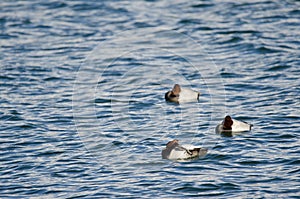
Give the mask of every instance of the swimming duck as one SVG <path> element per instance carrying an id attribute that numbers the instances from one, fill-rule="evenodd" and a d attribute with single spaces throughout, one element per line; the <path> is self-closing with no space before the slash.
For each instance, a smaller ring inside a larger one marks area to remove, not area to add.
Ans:
<path id="1" fill-rule="evenodd" d="M 250 131 L 253 125 L 251 124 L 249 124 L 243 121 L 239 121 L 235 119 L 231 118 L 231 116 L 227 115 L 224 119 L 221 124 L 217 125 L 216 130 L 217 133 L 235 132 L 237 132 Z"/>
<path id="2" fill-rule="evenodd" d="M 166 144 L 166 148 L 162 150 L 162 157 L 163 159 L 178 160 L 190 159 L 205 155 L 207 153 L 207 149 L 190 145 L 179 145 L 179 141 L 175 139 L 175 140 L 170 141 Z"/>
<path id="3" fill-rule="evenodd" d="M 200 92 L 195 91 L 187 88 L 182 88 L 179 84 L 175 84 L 172 90 L 165 93 L 165 97 L 166 101 L 175 102 L 179 103 L 180 102 L 189 101 L 198 100 L 200 95 Z"/>

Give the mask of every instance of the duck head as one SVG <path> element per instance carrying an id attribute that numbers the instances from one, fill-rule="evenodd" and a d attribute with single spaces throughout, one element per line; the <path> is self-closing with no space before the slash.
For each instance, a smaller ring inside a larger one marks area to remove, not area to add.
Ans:
<path id="1" fill-rule="evenodd" d="M 162 151 L 162 158 L 164 159 L 168 159 L 169 156 L 172 150 L 178 146 L 179 146 L 179 142 L 178 144 L 179 141 L 175 139 L 175 140 L 170 141 L 166 144 L 166 148 Z"/>
<path id="2" fill-rule="evenodd" d="M 179 141 L 175 139 L 175 140 L 170 141 L 166 144 L 166 148 L 168 148 L 172 149 L 178 146 L 180 144 L 178 143 Z"/>
<path id="3" fill-rule="evenodd" d="M 165 93 L 165 100 L 168 101 L 174 102 L 178 102 L 179 98 L 179 94 L 181 91 L 180 85 L 179 84 L 175 84 L 172 90 Z"/>
<path id="4" fill-rule="evenodd" d="M 231 117 L 228 115 L 227 115 L 224 120 L 223 123 L 223 130 L 232 130 L 233 121 Z"/>

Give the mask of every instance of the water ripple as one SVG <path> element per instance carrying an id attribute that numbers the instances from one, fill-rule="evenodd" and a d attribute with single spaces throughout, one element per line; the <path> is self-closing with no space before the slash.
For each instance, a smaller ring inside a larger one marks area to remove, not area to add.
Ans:
<path id="1" fill-rule="evenodd" d="M 295 1 L 245 1 L 241 2 L 201 1 L 158 1 L 154 0 L 136 1 L 70 1 L 62 2 L 51 0 L 47 2 L 33 1 L 1 2 L 0 27 L 1 48 L 0 61 L 1 65 L 0 72 L 0 145 L 0 195 L 4 198 L 53 197 L 66 198 L 127 198 L 148 198 L 152 197 L 169 198 L 198 197 L 227 198 L 297 198 L 299 194 L 299 138 L 299 73 L 299 3 Z M 178 139 L 183 143 L 191 143 L 209 148 L 208 154 L 200 159 L 179 162 L 161 159 L 161 151 L 170 139 Z M 165 103 L 164 93 L 171 89 L 175 82 L 201 92 L 199 102 L 182 104 Z M 214 127 L 227 114 L 254 124 L 253 131 L 221 136 L 214 133 Z"/>

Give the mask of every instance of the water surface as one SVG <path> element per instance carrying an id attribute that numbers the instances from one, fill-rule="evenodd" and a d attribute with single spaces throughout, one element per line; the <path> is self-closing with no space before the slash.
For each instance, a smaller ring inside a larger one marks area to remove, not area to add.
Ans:
<path id="1" fill-rule="evenodd" d="M 299 145 L 300 85 L 299 74 L 300 5 L 298 1 L 176 1 L 54 1 L 37 1 L 1 1 L 0 24 L 0 73 L 1 106 L 0 111 L 0 168 L 0 198 L 27 198 L 31 197 L 62 198 L 147 198 L 151 197 L 168 198 L 198 197 L 225 198 L 296 198 L 300 195 Z M 210 149 L 206 156 L 193 161 L 175 162 L 161 159 L 161 151 L 168 141 L 177 138 L 183 143 L 196 144 Z M 226 137 L 215 134 L 214 128 L 226 114 L 253 124 L 253 131 Z M 200 101 L 181 104 L 165 103 L 164 94 L 176 83 L 201 92 Z"/>

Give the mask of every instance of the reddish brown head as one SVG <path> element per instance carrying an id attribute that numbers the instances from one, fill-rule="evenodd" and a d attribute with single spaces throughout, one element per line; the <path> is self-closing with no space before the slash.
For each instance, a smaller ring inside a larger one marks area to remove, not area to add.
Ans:
<path id="1" fill-rule="evenodd" d="M 181 93 L 181 89 L 179 85 L 177 84 L 175 84 L 172 90 L 167 92 L 165 95 L 165 99 L 168 101 L 174 102 L 178 102 L 179 96 L 180 91 Z"/>
<path id="2" fill-rule="evenodd" d="M 179 143 L 179 141 L 175 139 L 173 140 L 168 142 L 166 145 L 167 148 L 173 148 L 179 145 L 178 141 Z"/>
<path id="3" fill-rule="evenodd" d="M 228 115 L 227 115 L 224 120 L 223 123 L 223 130 L 232 130 L 232 126 L 233 122 L 231 117 Z"/>
<path id="4" fill-rule="evenodd" d="M 167 159 L 168 159 L 169 156 L 172 150 L 179 145 L 178 140 L 174 139 L 176 140 L 169 141 L 166 145 L 166 147 L 163 151 L 162 149 L 162 158 Z"/>
<path id="5" fill-rule="evenodd" d="M 181 90 L 180 86 L 177 84 L 175 84 L 172 90 L 173 95 L 179 95 L 179 94 Z"/>

